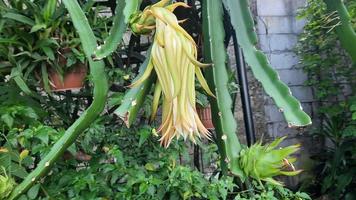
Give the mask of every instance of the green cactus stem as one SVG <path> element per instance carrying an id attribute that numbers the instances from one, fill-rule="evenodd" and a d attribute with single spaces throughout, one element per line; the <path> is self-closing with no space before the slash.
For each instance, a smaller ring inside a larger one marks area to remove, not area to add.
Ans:
<path id="1" fill-rule="evenodd" d="M 49 153 L 40 161 L 35 169 L 14 189 L 9 198 L 9 200 L 13 200 L 19 198 L 19 196 L 25 192 L 51 169 L 51 167 L 70 145 L 75 141 L 79 134 L 83 132 L 97 117 L 103 111 L 107 97 L 108 85 L 106 75 L 104 69 L 104 62 L 100 61 L 94 62 L 91 57 L 96 47 L 96 39 L 81 8 L 76 0 L 62 0 L 68 10 L 80 37 L 84 50 L 86 56 L 89 61 L 90 67 L 90 73 L 94 87 L 93 92 L 93 102 L 87 110 L 67 129 L 65 133 L 54 145 Z"/>
<path id="2" fill-rule="evenodd" d="M 113 112 L 124 121 L 127 127 L 130 127 L 136 118 L 138 112 L 141 107 L 155 80 L 155 74 L 151 74 L 149 78 L 144 81 L 140 86 L 131 88 L 125 95 L 120 106 Z M 149 62 L 150 57 L 147 57 L 143 64 L 140 67 L 138 76 L 135 78 L 133 82 L 141 77 L 146 69 Z M 147 53 L 147 55 L 150 55 L 150 49 Z"/>
<path id="3" fill-rule="evenodd" d="M 223 3 L 230 16 L 233 27 L 235 31 L 238 42 L 243 51 L 246 62 L 251 68 L 254 75 L 261 83 L 266 93 L 272 97 L 280 112 L 283 112 L 285 118 L 288 123 L 289 127 L 297 127 L 309 125 L 312 123 L 310 117 L 303 110 L 300 103 L 292 94 L 288 86 L 281 81 L 278 74 L 270 65 L 266 56 L 260 51 L 255 48 L 258 40 L 257 35 L 255 32 L 254 23 L 249 7 L 248 0 L 223 0 Z"/>
<path id="4" fill-rule="evenodd" d="M 240 177 L 244 176 L 239 164 L 238 158 L 241 150 L 241 145 L 236 134 L 237 130 L 237 126 L 232 109 L 232 100 L 228 88 L 228 83 L 229 79 L 226 65 L 227 61 L 227 56 L 226 49 L 224 45 L 224 38 L 225 32 L 223 26 L 223 9 L 221 1 L 213 0 L 203 0 L 203 22 L 204 44 L 205 63 L 213 63 L 213 66 L 206 70 L 206 76 L 210 88 L 214 88 L 216 98 L 210 97 L 210 102 L 212 111 L 213 123 L 215 127 L 217 144 L 222 158 L 221 163 L 222 170 L 224 171 L 227 163 L 231 172 Z"/>
<path id="5" fill-rule="evenodd" d="M 104 58 L 109 55 L 114 51 L 115 51 L 118 46 L 121 42 L 123 35 L 127 29 L 131 14 L 136 12 L 138 10 L 141 3 L 141 0 L 117 0 L 117 5 L 115 11 L 115 15 L 113 21 L 113 25 L 110 30 L 109 35 L 105 40 L 103 45 L 98 46 L 95 51 L 93 56 L 95 60 L 99 60 Z"/>
<path id="6" fill-rule="evenodd" d="M 348 12 L 346 7 L 342 1 L 343 0 L 324 0 L 327 6 L 328 11 L 331 13 L 335 12 L 339 15 L 341 24 L 335 27 L 336 31 L 337 34 L 342 46 L 348 53 L 351 57 L 353 61 L 354 65 L 356 62 L 356 34 L 351 22 L 351 18 Z"/>

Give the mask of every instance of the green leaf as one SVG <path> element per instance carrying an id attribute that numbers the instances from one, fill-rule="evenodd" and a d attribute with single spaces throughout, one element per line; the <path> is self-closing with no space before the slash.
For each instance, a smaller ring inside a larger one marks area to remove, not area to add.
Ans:
<path id="1" fill-rule="evenodd" d="M 15 39 L 10 39 L 12 38 L 8 39 L 10 38 L 0 38 L 0 44 L 3 43 L 14 44 L 19 45 L 23 45 Z"/>
<path id="2" fill-rule="evenodd" d="M 155 171 L 157 167 L 152 163 L 148 163 L 145 165 L 145 169 L 149 171 Z"/>
<path id="3" fill-rule="evenodd" d="M 343 131 L 342 129 L 342 137 L 356 137 L 356 126 L 352 125 L 347 126 Z"/>
<path id="4" fill-rule="evenodd" d="M 38 48 L 49 47 L 54 46 L 58 47 L 60 46 L 56 40 L 51 38 L 48 38 L 40 40 L 37 44 L 36 42 L 36 47 Z"/>
<path id="5" fill-rule="evenodd" d="M 139 193 L 142 194 L 146 193 L 147 189 L 148 189 L 148 184 L 147 184 L 144 182 L 142 182 L 139 187 Z"/>
<path id="6" fill-rule="evenodd" d="M 52 49 L 48 47 L 42 47 L 42 49 L 46 55 L 50 60 L 54 61 L 55 59 L 54 53 Z"/>
<path id="7" fill-rule="evenodd" d="M 354 178 L 352 173 L 346 173 L 348 174 L 344 174 L 338 175 L 337 180 L 337 191 L 341 192 L 342 191 L 350 184 L 353 178 Z"/>
<path id="8" fill-rule="evenodd" d="M 356 101 L 354 105 L 353 103 L 350 108 L 351 111 L 356 111 Z"/>
<path id="9" fill-rule="evenodd" d="M 28 25 L 33 26 L 35 25 L 35 22 L 30 18 L 20 14 L 14 13 L 9 12 L 9 13 L 4 14 L 3 17 L 6 18 L 14 20 Z"/>
<path id="10" fill-rule="evenodd" d="M 356 113 L 355 111 L 352 115 L 352 120 L 356 120 Z"/>
<path id="11" fill-rule="evenodd" d="M 33 33 L 44 29 L 48 26 L 45 24 L 38 24 L 34 25 L 31 29 L 30 33 Z"/>
<path id="12" fill-rule="evenodd" d="M 42 128 L 40 128 L 37 132 L 36 131 L 34 136 L 39 139 L 45 144 L 48 145 L 49 139 L 49 133 L 48 129 Z"/>
<path id="13" fill-rule="evenodd" d="M 27 195 L 30 199 L 36 199 L 36 198 L 38 195 L 40 187 L 40 184 L 37 184 L 33 186 L 28 190 Z"/>
<path id="14" fill-rule="evenodd" d="M 17 67 L 15 68 L 13 68 L 11 72 L 11 76 L 12 76 L 16 83 L 22 91 L 26 94 L 31 95 L 32 93 L 32 92 L 27 85 L 23 79 L 22 76 L 21 72 L 19 71 Z"/>
<path id="15" fill-rule="evenodd" d="M 1 120 L 7 125 L 9 129 L 11 129 L 14 123 L 14 119 L 11 115 L 7 113 L 8 114 L 4 114 L 1 116 Z"/>
<path id="16" fill-rule="evenodd" d="M 57 5 L 57 0 L 48 0 L 43 12 L 43 16 L 46 22 L 50 21 L 50 20 L 55 12 Z"/>
<path id="17" fill-rule="evenodd" d="M 123 166 L 125 165 L 125 162 L 123 154 L 121 150 L 117 148 L 113 148 L 115 149 L 110 150 L 110 154 L 115 158 L 117 163 Z"/>
<path id="18" fill-rule="evenodd" d="M 16 163 L 12 162 L 11 165 L 11 171 L 12 175 L 18 177 L 22 179 L 24 179 L 28 174 L 25 168 L 21 166 Z"/>
<path id="19" fill-rule="evenodd" d="M 139 133 L 140 137 L 138 146 L 141 147 L 143 143 L 147 141 L 147 140 L 151 135 L 151 131 L 147 128 L 143 129 L 140 129 Z"/>
<path id="20" fill-rule="evenodd" d="M 51 92 L 49 84 L 49 79 L 47 69 L 46 63 L 42 63 L 41 66 L 41 74 L 44 87 L 45 91 L 48 93 L 50 93 Z"/>
<path id="21" fill-rule="evenodd" d="M 296 195 L 301 198 L 308 200 L 312 200 L 310 196 L 306 193 L 302 192 L 296 192 Z"/>

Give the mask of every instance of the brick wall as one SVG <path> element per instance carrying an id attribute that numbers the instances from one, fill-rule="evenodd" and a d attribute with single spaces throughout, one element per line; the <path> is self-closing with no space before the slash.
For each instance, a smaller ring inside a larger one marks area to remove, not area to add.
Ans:
<path id="1" fill-rule="evenodd" d="M 314 115 L 315 108 L 314 103 L 313 93 L 311 88 L 304 86 L 304 82 L 307 80 L 307 76 L 300 67 L 298 58 L 294 52 L 294 49 L 298 39 L 298 35 L 303 29 L 304 21 L 300 20 L 296 20 L 297 9 L 306 5 L 306 0 L 257 0 L 256 4 L 257 8 L 257 30 L 260 40 L 260 47 L 268 56 L 272 65 L 278 72 L 282 81 L 286 83 L 291 89 L 294 96 L 300 100 L 305 111 L 311 115 Z M 282 115 L 274 104 L 271 98 L 266 97 L 264 109 L 267 122 L 267 135 L 273 138 L 286 135 L 292 138 L 304 133 L 304 130 L 297 130 L 288 128 L 286 123 Z"/>
<path id="2" fill-rule="evenodd" d="M 302 104 L 303 109 L 315 119 L 316 103 L 314 103 L 313 91 L 310 87 L 306 87 L 303 83 L 307 80 L 307 76 L 302 70 L 297 56 L 294 51 L 298 38 L 298 34 L 303 31 L 303 26 L 306 22 L 301 20 L 296 20 L 296 15 L 299 8 L 306 5 L 306 0 L 256 0 L 256 12 L 257 30 L 260 40 L 259 44 L 261 49 L 267 54 L 272 65 L 278 72 L 282 81 L 286 83 L 291 89 L 292 93 Z M 300 129 L 298 130 L 289 128 L 282 115 L 274 104 L 272 99 L 265 95 L 264 102 L 264 110 L 267 127 L 266 133 L 268 138 L 272 139 L 283 136 L 289 136 L 284 145 L 298 143 L 302 144 L 301 149 L 297 155 L 298 160 L 297 167 L 305 169 L 308 162 L 310 153 L 317 143 L 310 138 L 306 129 Z M 286 179 L 288 185 L 295 185 L 300 181 L 299 177 Z"/>

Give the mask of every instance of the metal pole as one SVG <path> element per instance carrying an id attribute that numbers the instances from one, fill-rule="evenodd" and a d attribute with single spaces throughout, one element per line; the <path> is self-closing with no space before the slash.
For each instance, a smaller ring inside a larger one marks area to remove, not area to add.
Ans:
<path id="1" fill-rule="evenodd" d="M 245 129 L 247 142 L 248 146 L 250 146 L 256 142 L 256 138 L 255 133 L 253 117 L 252 113 L 251 104 L 248 86 L 248 80 L 246 71 L 246 67 L 242 51 L 238 44 L 237 38 L 235 33 L 232 34 L 234 44 L 234 48 L 237 66 L 237 74 L 239 82 L 241 99 L 242 105 Z"/>

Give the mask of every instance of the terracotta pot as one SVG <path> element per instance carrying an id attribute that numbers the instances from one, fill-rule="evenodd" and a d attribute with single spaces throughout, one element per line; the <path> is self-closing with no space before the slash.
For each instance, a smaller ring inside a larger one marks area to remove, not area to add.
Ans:
<path id="1" fill-rule="evenodd" d="M 199 105 L 197 105 L 197 112 L 201 121 L 202 121 L 203 125 L 208 129 L 214 129 L 214 126 L 212 120 L 211 109 L 210 105 L 207 107 L 203 107 Z"/>
<path id="2" fill-rule="evenodd" d="M 87 74 L 87 66 L 81 63 L 77 63 L 72 66 L 70 70 L 65 73 L 63 77 L 63 82 L 60 78 L 60 75 L 54 70 L 49 70 L 49 78 L 52 91 L 62 91 L 79 89 L 83 87 L 84 85 L 84 80 Z M 60 67 L 61 66 L 65 66 L 67 62 L 66 58 L 63 54 L 68 53 L 72 50 L 69 48 L 65 48 L 61 50 L 61 55 L 60 53 L 58 59 Z"/>
<path id="3" fill-rule="evenodd" d="M 62 81 L 59 74 L 55 71 L 50 71 L 49 74 L 50 83 L 52 91 L 62 91 L 78 89 L 82 88 L 84 84 L 84 80 L 87 74 L 87 67 L 83 64 L 77 64 L 77 65 L 73 67 L 73 69 L 67 72 L 66 73 L 63 77 L 63 83 Z"/>
<path id="4" fill-rule="evenodd" d="M 64 160 L 69 160 L 74 158 L 75 159 L 79 161 L 90 161 L 92 158 L 93 157 L 81 151 L 79 151 L 74 155 L 72 155 L 69 151 L 65 151 L 62 157 L 63 157 Z"/>

